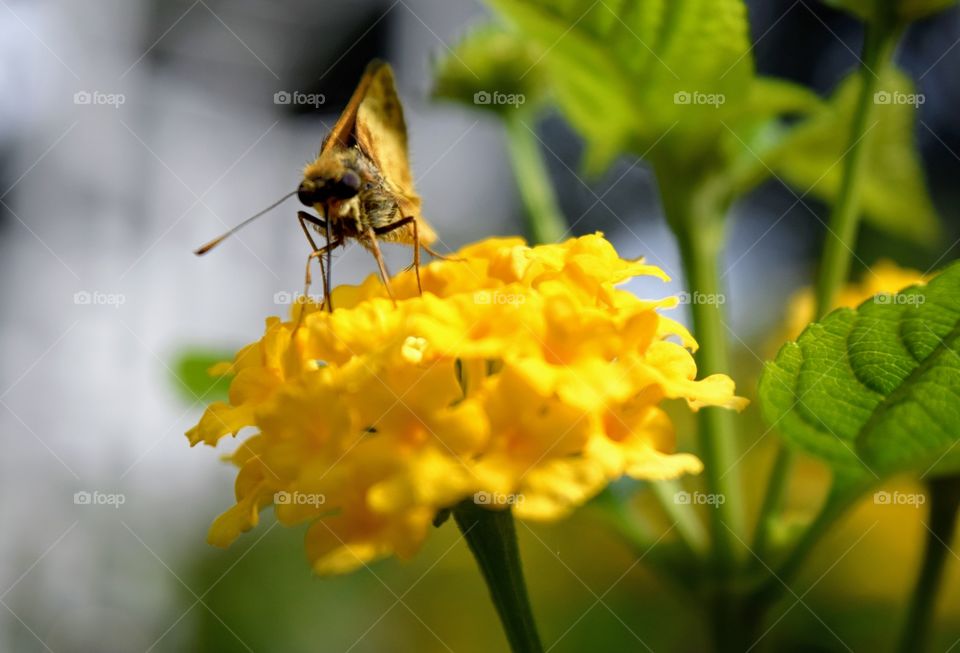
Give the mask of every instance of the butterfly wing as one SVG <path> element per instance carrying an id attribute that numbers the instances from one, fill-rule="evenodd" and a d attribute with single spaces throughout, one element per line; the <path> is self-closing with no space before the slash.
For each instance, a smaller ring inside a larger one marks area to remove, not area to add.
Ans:
<path id="1" fill-rule="evenodd" d="M 401 214 L 397 218 L 413 216 L 417 222 L 418 234 L 422 243 L 431 244 L 436 238 L 436 234 L 421 216 L 421 201 L 415 190 L 409 163 L 406 126 L 401 102 L 396 90 L 392 69 L 386 62 L 373 61 L 368 67 L 344 114 L 350 111 L 358 95 L 362 93 L 355 109 L 355 116 L 352 122 L 354 137 L 361 150 L 375 163 L 387 181 L 398 202 Z M 404 226 L 386 236 L 388 240 L 394 239 L 413 244 L 413 226 Z M 342 115 L 336 126 L 347 123 Z"/>
<path id="2" fill-rule="evenodd" d="M 342 147 L 352 147 L 355 142 L 355 136 L 354 132 L 357 118 L 358 109 L 366 95 L 375 71 L 378 67 L 386 64 L 378 60 L 370 62 L 346 106 L 333 127 L 322 143 L 320 151 L 321 154 L 337 146 Z"/>

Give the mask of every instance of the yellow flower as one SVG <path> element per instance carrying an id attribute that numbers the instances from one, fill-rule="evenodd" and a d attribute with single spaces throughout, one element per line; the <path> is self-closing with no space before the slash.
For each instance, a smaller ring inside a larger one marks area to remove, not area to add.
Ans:
<path id="1" fill-rule="evenodd" d="M 272 503 L 281 524 L 309 523 L 306 548 L 318 573 L 341 573 L 387 555 L 407 557 L 418 551 L 438 513 L 472 497 L 492 509 L 511 507 L 520 518 L 550 520 L 563 517 L 621 476 L 658 480 L 701 471 L 701 462 L 693 455 L 674 452 L 674 428 L 660 405 L 666 399 L 683 399 L 694 411 L 705 405 L 741 409 L 747 401 L 734 395 L 734 382 L 723 374 L 696 380 L 693 337 L 680 325 L 657 312 L 676 306 L 677 299 L 642 300 L 615 286 L 638 274 L 667 278 L 657 267 L 622 259 L 600 234 L 530 248 L 518 239 L 491 239 L 466 247 L 452 260 L 435 261 L 422 268 L 422 296 L 413 271 L 402 272 L 391 281 L 398 301 L 392 302 L 377 278 L 333 290 L 333 313 L 313 304 L 297 306 L 289 323 L 270 318 L 264 338 L 242 350 L 228 370 L 235 373 L 229 404 L 212 404 L 187 437 L 214 446 L 221 437 L 249 426 L 258 430 L 229 458 L 238 468 L 235 505 L 214 522 L 208 539 L 223 547 L 257 523 L 259 511 Z M 300 329 L 293 329 L 302 309 Z"/>
<path id="2" fill-rule="evenodd" d="M 875 295 L 885 293 L 895 293 L 908 286 L 929 281 L 930 276 L 909 268 L 902 268 L 890 260 L 881 259 L 864 273 L 860 282 L 846 284 L 837 294 L 832 309 L 844 307 L 853 308 Z M 789 301 L 786 313 L 787 317 L 784 334 L 778 338 L 777 346 L 786 340 L 794 340 L 815 317 L 815 298 L 813 288 L 807 287 L 795 293 Z"/>

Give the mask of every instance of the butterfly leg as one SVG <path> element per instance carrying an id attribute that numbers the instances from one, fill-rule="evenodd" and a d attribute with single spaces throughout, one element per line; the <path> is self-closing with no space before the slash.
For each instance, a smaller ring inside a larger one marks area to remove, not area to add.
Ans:
<path id="1" fill-rule="evenodd" d="M 317 258 L 320 262 L 321 271 L 325 282 L 329 279 L 329 275 L 324 272 L 324 265 L 321 257 L 325 254 L 329 254 L 335 248 L 343 244 L 343 240 L 335 240 L 318 249 L 314 249 L 307 257 L 305 273 L 305 284 L 303 296 L 303 300 L 293 331 L 294 334 L 299 328 L 305 311 L 306 299 L 308 296 L 310 286 L 312 282 L 310 270 L 310 266 L 313 258 Z M 327 291 L 325 291 L 324 300 L 324 305 L 332 312 L 332 299 Z"/>
<path id="2" fill-rule="evenodd" d="M 465 261 L 465 259 L 458 257 L 453 257 L 444 255 L 436 251 L 424 243 L 421 245 L 425 251 L 435 258 L 446 261 L 461 262 Z"/>
<path id="3" fill-rule="evenodd" d="M 376 230 L 372 227 L 368 227 L 366 231 L 366 236 L 371 250 L 378 265 L 382 280 L 389 296 L 395 302 L 395 296 L 393 292 L 385 262 L 376 237 Z"/>
<path id="4" fill-rule="evenodd" d="M 412 223 L 413 228 L 414 242 L 414 257 L 413 266 L 416 272 L 419 293 L 422 295 L 422 286 L 420 274 L 420 247 L 424 245 L 420 242 L 417 221 L 413 216 L 408 216 L 394 223 L 374 229 L 375 235 L 382 235 Z M 407 270 L 411 269 L 408 266 Z"/>
<path id="5" fill-rule="evenodd" d="M 307 227 L 307 223 L 326 230 L 327 224 L 323 219 L 313 216 L 303 211 L 298 211 L 297 216 L 301 227 L 311 247 L 313 254 L 308 256 L 305 277 L 305 284 L 304 297 L 306 297 L 311 283 L 310 265 L 312 257 L 316 256 L 320 264 L 321 273 L 324 289 L 324 303 L 327 304 L 327 293 L 328 289 L 327 274 L 323 260 L 317 253 L 320 249 L 317 245 Z"/>
<path id="6" fill-rule="evenodd" d="M 413 263 L 417 281 L 419 294 L 422 296 L 423 292 L 420 271 L 420 254 L 421 242 L 420 240 L 417 221 L 414 219 L 412 223 L 413 227 L 414 241 L 414 261 Z"/>
<path id="7" fill-rule="evenodd" d="M 307 227 L 307 222 L 323 229 L 329 234 L 328 222 L 302 211 L 298 211 L 298 219 L 306 237 L 311 245 L 312 251 L 307 259 L 305 275 L 305 284 L 304 297 L 306 297 L 312 282 L 310 270 L 310 265 L 313 258 L 317 258 L 320 264 L 322 279 L 324 286 L 324 305 L 332 312 L 332 305 L 329 270 L 330 266 L 330 255 L 335 248 L 343 244 L 343 237 L 333 240 L 329 240 L 324 247 L 318 247 Z M 322 256 L 327 254 L 327 265 L 325 266 Z"/>
<path id="8" fill-rule="evenodd" d="M 314 225 L 325 229 L 326 225 L 325 221 L 309 214 L 303 211 L 298 211 L 297 216 L 301 227 L 310 245 L 313 252 L 316 252 L 320 249 L 314 240 L 307 226 L 308 222 Z M 322 260 L 320 260 L 321 274 L 324 281 L 324 286 L 326 289 L 326 272 L 324 269 Z M 308 256 L 308 267 L 306 277 L 306 282 L 309 287 L 310 281 L 309 265 L 310 259 Z"/>

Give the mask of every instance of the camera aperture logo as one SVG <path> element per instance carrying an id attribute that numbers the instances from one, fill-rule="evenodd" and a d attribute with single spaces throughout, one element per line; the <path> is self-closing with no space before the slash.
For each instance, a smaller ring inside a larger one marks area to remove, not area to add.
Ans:
<path id="1" fill-rule="evenodd" d="M 526 300 L 526 295 L 519 293 L 504 293 L 497 291 L 491 291 L 483 290 L 474 293 L 474 303 L 478 305 L 519 305 L 524 304 Z"/>
<path id="2" fill-rule="evenodd" d="M 117 109 L 126 102 L 126 98 L 124 94 L 120 93 L 107 93 L 95 90 L 90 91 L 86 90 L 80 90 L 73 94 L 73 101 L 74 105 L 112 106 Z"/>
<path id="3" fill-rule="evenodd" d="M 681 491 L 674 494 L 674 502 L 679 505 L 705 505 L 715 507 L 725 504 L 726 499 L 725 495 L 719 493 L 715 494 L 699 492 L 693 492 Z"/>
<path id="4" fill-rule="evenodd" d="M 918 108 L 925 103 L 926 99 L 924 94 L 920 93 L 905 93 L 897 91 L 892 92 L 888 91 L 879 91 L 874 94 L 874 103 L 878 105 L 906 105 Z"/>
<path id="5" fill-rule="evenodd" d="M 292 293 L 287 291 L 279 291 L 274 294 L 273 298 L 274 304 L 279 305 L 304 304 L 312 302 L 318 304 L 323 301 L 322 295 L 314 294 L 311 293 L 306 295 L 301 292 Z"/>
<path id="6" fill-rule="evenodd" d="M 694 106 L 710 106 L 717 108 L 725 104 L 726 98 L 724 94 L 720 93 L 705 93 L 697 91 L 677 91 L 672 98 L 675 105 Z"/>
<path id="7" fill-rule="evenodd" d="M 288 91 L 283 90 L 275 92 L 273 98 L 274 105 L 310 106 L 316 109 L 325 104 L 326 100 L 325 95 L 320 93 L 306 93 L 299 91 Z"/>
<path id="8" fill-rule="evenodd" d="M 492 91 L 482 90 L 474 93 L 473 100 L 475 105 L 510 106 L 517 108 L 525 104 L 526 100 L 525 95 L 521 93 L 505 93 L 498 91 Z"/>
<path id="9" fill-rule="evenodd" d="M 700 305 L 721 306 L 726 303 L 726 298 L 724 294 L 720 293 L 703 293 L 695 290 L 693 293 L 685 292 L 679 293 L 677 297 L 680 305 L 686 305 L 695 304 Z"/>
<path id="10" fill-rule="evenodd" d="M 274 494 L 274 505 L 312 506 L 317 507 L 326 503 L 326 498 L 324 494 L 316 493 L 306 493 L 297 491 L 291 492 L 283 491 L 279 491 Z"/>
<path id="11" fill-rule="evenodd" d="M 525 499 L 524 495 L 520 494 L 511 494 L 496 492 L 478 491 L 473 496 L 473 500 L 476 505 L 503 506 L 510 506 L 522 504 Z"/>
<path id="12" fill-rule="evenodd" d="M 925 295 L 917 293 L 916 294 L 902 293 L 894 293 L 885 292 L 876 294 L 873 298 L 875 303 L 879 304 L 912 306 L 917 307 L 925 303 Z"/>
<path id="13" fill-rule="evenodd" d="M 111 506 L 117 509 L 126 502 L 126 498 L 124 494 L 120 493 L 106 493 L 98 491 L 89 491 L 84 490 L 74 493 L 73 498 L 74 505 Z"/>
<path id="14" fill-rule="evenodd" d="M 922 493 L 906 493 L 898 491 L 891 492 L 887 491 L 878 491 L 874 493 L 874 504 L 879 505 L 891 505 L 920 507 L 926 503 L 926 495 Z"/>
<path id="15" fill-rule="evenodd" d="M 73 301 L 76 306 L 84 305 L 107 306 L 118 308 L 126 302 L 126 298 L 124 294 L 120 293 L 107 293 L 99 291 L 79 291 L 73 294 Z"/>

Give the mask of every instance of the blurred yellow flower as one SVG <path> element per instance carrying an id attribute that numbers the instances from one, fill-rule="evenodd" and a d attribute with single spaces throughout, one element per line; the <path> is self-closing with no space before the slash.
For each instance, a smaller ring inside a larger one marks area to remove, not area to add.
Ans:
<path id="1" fill-rule="evenodd" d="M 866 271 L 859 282 L 847 284 L 840 289 L 830 310 L 843 307 L 853 308 L 876 295 L 886 293 L 895 293 L 911 285 L 929 282 L 930 276 L 909 268 L 902 268 L 890 260 L 881 259 Z M 785 334 L 780 335 L 778 345 L 787 340 L 795 340 L 807 325 L 815 319 L 815 298 L 813 288 L 807 287 L 796 292 L 789 301 L 786 314 Z"/>
<path id="2" fill-rule="evenodd" d="M 674 429 L 660 403 L 666 399 L 683 399 L 694 411 L 705 405 L 741 409 L 747 401 L 734 395 L 734 382 L 722 374 L 696 381 L 695 341 L 683 327 L 657 312 L 677 305 L 677 299 L 643 300 L 614 286 L 637 275 L 668 278 L 658 267 L 621 259 L 602 235 L 589 235 L 560 244 L 528 247 L 519 239 L 490 239 L 462 249 L 455 260 L 434 261 L 421 270 L 423 295 L 418 292 L 415 274 L 407 270 L 391 280 L 398 301 L 390 301 L 377 277 L 334 289 L 332 314 L 313 304 L 297 305 L 289 323 L 270 317 L 262 340 L 241 350 L 233 364 L 216 369 L 235 373 L 228 403 L 212 404 L 187 437 L 214 446 L 222 436 L 250 425 L 259 430 L 229 457 L 240 470 L 235 485 L 237 503 L 213 523 L 208 540 L 223 547 L 257 523 L 259 510 L 273 503 L 279 522 L 290 525 L 308 521 L 307 551 L 317 573 L 343 573 L 383 556 L 409 557 L 419 549 L 438 512 L 470 498 L 495 510 L 510 507 L 521 518 L 548 520 L 561 518 L 624 474 L 639 479 L 663 479 L 701 471 L 696 456 L 674 452 Z M 300 310 L 304 311 L 300 328 L 293 330 Z"/>

